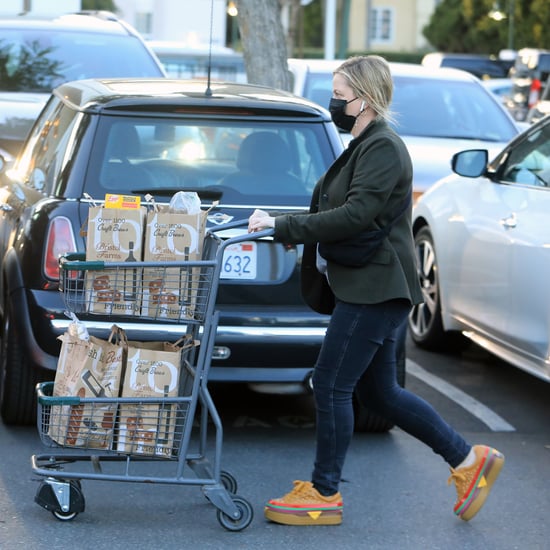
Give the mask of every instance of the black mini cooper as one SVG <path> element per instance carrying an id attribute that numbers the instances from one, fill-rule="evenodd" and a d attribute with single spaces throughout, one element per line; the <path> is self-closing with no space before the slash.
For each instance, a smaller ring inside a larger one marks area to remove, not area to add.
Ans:
<path id="1" fill-rule="evenodd" d="M 81 80 L 60 86 L 53 93 L 34 126 L 15 165 L 3 167 L 0 177 L 0 252 L 2 271 L 0 292 L 1 340 L 1 415 L 6 424 L 25 424 L 35 421 L 34 385 L 54 376 L 59 348 L 57 337 L 67 329 L 69 321 L 59 288 L 58 257 L 66 252 L 86 250 L 84 232 L 91 201 L 102 201 L 108 192 L 144 196 L 151 194 L 157 202 L 168 202 L 177 190 L 197 191 L 203 207 L 213 207 L 208 216 L 209 225 L 247 218 L 255 208 L 287 212 L 307 209 L 314 184 L 344 148 L 326 109 L 291 94 L 259 86 L 160 79 Z M 329 319 L 312 311 L 301 301 L 299 279 L 301 247 L 263 239 L 241 249 L 231 261 L 224 262 L 217 306 L 221 313 L 209 380 L 247 383 L 257 390 L 305 391 Z M 113 321 L 123 327 L 131 340 L 175 341 L 183 331 L 179 325 L 110 316 L 89 315 L 82 317 L 90 333 L 106 339 Z M 392 427 L 358 405 L 358 429 L 381 431 Z"/>

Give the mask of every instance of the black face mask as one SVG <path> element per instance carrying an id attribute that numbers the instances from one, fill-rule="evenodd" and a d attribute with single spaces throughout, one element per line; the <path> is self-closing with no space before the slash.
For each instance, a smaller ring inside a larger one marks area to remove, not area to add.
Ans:
<path id="1" fill-rule="evenodd" d="M 357 117 L 345 114 L 346 106 L 357 99 L 357 97 L 349 101 L 342 99 L 330 98 L 329 111 L 331 114 L 332 119 L 336 126 L 346 132 L 350 132 L 356 122 L 356 118 Z"/>

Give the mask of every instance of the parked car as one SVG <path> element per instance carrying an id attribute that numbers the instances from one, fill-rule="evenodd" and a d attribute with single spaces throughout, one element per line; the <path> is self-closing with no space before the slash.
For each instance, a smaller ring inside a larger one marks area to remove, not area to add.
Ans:
<path id="1" fill-rule="evenodd" d="M 429 68 L 449 67 L 464 70 L 472 74 L 480 79 L 506 78 L 513 62 L 490 55 L 458 53 L 452 53 L 432 52 L 425 55 L 421 61 L 421 64 Z"/>
<path id="2" fill-rule="evenodd" d="M 57 337 L 67 329 L 69 321 L 58 285 L 58 257 L 67 251 L 85 251 L 85 239 L 80 229 L 85 226 L 91 199 L 102 200 L 107 192 L 145 196 L 150 192 L 158 203 L 167 203 L 177 190 L 197 191 L 205 208 L 219 202 L 208 215 L 208 224 L 218 225 L 237 219 L 246 219 L 257 206 L 275 211 L 302 211 L 308 207 L 314 184 L 344 148 L 327 111 L 291 94 L 260 86 L 212 83 L 209 95 L 205 82 L 162 79 L 80 80 L 57 88 L 38 119 L 14 167 L 0 175 L 0 230 L 2 343 L 0 361 L 0 411 L 5 422 L 15 424 L 33 422 L 34 383 L 54 376 L 59 348 Z M 313 313 L 302 300 L 299 287 L 301 247 L 264 240 L 245 248 L 245 259 L 257 267 L 244 276 L 227 262 L 217 298 L 221 316 L 214 349 L 210 381 L 250 383 L 257 391 L 279 392 L 306 391 L 329 317 Z M 177 324 L 145 322 L 135 317 L 82 315 L 89 332 L 105 339 L 114 321 L 125 329 L 132 340 L 176 341 L 183 328 Z M 386 429 L 392 427 L 357 404 L 358 429 Z"/>
<path id="3" fill-rule="evenodd" d="M 134 29 L 111 13 L 88 11 L 54 17 L 36 16 L 29 12 L 0 19 L 0 147 L 16 156 L 33 123 L 47 100 L 53 88 L 66 81 L 96 77 L 152 77 L 165 76 L 161 64 Z"/>
<path id="4" fill-rule="evenodd" d="M 413 64 L 390 63 L 394 82 L 394 95 L 391 107 L 396 119 L 394 127 L 406 143 L 412 158 L 414 170 L 414 189 L 416 198 L 440 178 L 451 173 L 451 157 L 455 152 L 468 147 L 488 148 L 494 155 L 520 131 L 517 124 L 496 97 L 484 87 L 480 80 L 466 72 L 453 69 L 433 69 Z M 342 60 L 319 60 L 289 59 L 288 64 L 293 77 L 293 92 L 326 107 L 332 94 L 332 71 L 341 64 Z M 349 141 L 351 135 L 343 135 L 344 141 Z"/>
<path id="5" fill-rule="evenodd" d="M 538 121 L 546 116 L 550 114 L 550 81 L 548 81 L 540 98 L 533 106 L 529 109 L 527 117 L 527 123 L 531 124 Z"/>
<path id="6" fill-rule="evenodd" d="M 509 101 L 507 105 L 516 120 L 522 121 L 526 120 L 529 110 L 534 107 L 539 100 L 546 85 L 550 80 L 550 50 L 542 50 L 530 48 L 525 48 L 518 51 L 514 66 L 510 69 L 510 76 L 513 82 L 513 90 Z"/>
<path id="7" fill-rule="evenodd" d="M 414 342 L 427 349 L 448 349 L 459 332 L 463 334 L 490 352 L 519 368 L 550 382 L 550 314 L 548 284 L 550 261 L 548 212 L 550 208 L 550 117 L 546 117 L 519 135 L 490 163 L 488 150 L 476 149 L 459 152 L 453 156 L 453 170 L 457 173 L 440 181 L 421 197 L 413 211 L 413 224 L 420 276 L 425 303 L 415 308 L 409 319 L 410 333 Z"/>
<path id="8" fill-rule="evenodd" d="M 483 86 L 486 88 L 499 98 L 499 100 L 505 104 L 511 96 L 513 85 L 511 78 L 494 78 L 482 81 Z"/>
<path id="9" fill-rule="evenodd" d="M 225 81 L 245 83 L 247 78 L 243 55 L 228 47 L 203 45 L 190 45 L 184 42 L 156 40 L 147 41 L 149 46 L 157 56 L 163 65 L 168 76 L 172 78 L 207 79 L 209 71 L 211 79 Z"/>

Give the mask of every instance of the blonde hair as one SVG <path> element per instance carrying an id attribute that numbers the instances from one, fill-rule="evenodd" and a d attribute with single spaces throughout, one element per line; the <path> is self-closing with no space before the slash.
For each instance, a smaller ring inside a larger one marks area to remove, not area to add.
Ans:
<path id="1" fill-rule="evenodd" d="M 393 93 L 393 82 L 388 62 L 380 56 L 375 55 L 359 56 L 352 57 L 343 62 L 333 73 L 344 76 L 357 97 L 364 99 L 378 117 L 382 118 L 389 122 L 393 121 L 393 115 L 390 110 Z"/>

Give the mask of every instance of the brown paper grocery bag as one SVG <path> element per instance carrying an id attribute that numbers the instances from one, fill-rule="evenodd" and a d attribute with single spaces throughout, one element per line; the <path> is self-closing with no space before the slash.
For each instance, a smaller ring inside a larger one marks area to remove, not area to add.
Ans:
<path id="1" fill-rule="evenodd" d="M 121 404 L 119 408 L 117 443 L 117 451 L 125 453 L 169 457 L 177 452 L 177 444 L 181 436 L 183 411 L 179 411 L 176 404 L 166 402 L 167 398 L 179 396 L 182 356 L 185 349 L 198 343 L 188 343 L 184 346 L 180 346 L 181 340 L 174 344 L 163 342 L 144 343 L 129 341 L 128 346 L 128 356 L 122 388 L 121 397 L 142 398 L 155 398 L 152 403 L 128 404 Z"/>
<path id="2" fill-rule="evenodd" d="M 124 332 L 115 324 L 107 341 L 90 336 L 88 341 L 66 333 L 59 337 L 62 343 L 54 382 L 53 397 L 73 396 L 84 398 L 118 398 L 127 344 Z M 92 403 L 76 405 L 55 405 L 51 407 L 48 435 L 62 446 L 111 449 L 112 445 L 116 408 L 116 403 Z"/>
<path id="3" fill-rule="evenodd" d="M 196 214 L 188 214 L 171 212 L 165 206 L 156 206 L 155 210 L 148 212 L 145 229 L 145 242 L 143 260 L 163 263 L 196 261 L 201 259 L 208 211 L 201 211 Z M 147 317 L 173 319 L 193 318 L 197 298 L 196 291 L 200 268 L 178 268 L 162 267 L 162 268 L 144 268 L 143 279 L 142 314 Z"/>
<path id="4" fill-rule="evenodd" d="M 86 261 L 99 260 L 106 262 L 128 262 L 129 268 L 118 272 L 110 269 L 87 273 L 91 276 L 86 281 L 87 300 L 90 312 L 106 314 L 139 315 L 141 304 L 141 275 L 138 270 L 131 268 L 132 263 L 142 260 L 144 226 L 146 210 L 143 206 L 135 209 L 109 208 L 103 206 L 91 206 L 88 217 L 86 251 Z"/>

